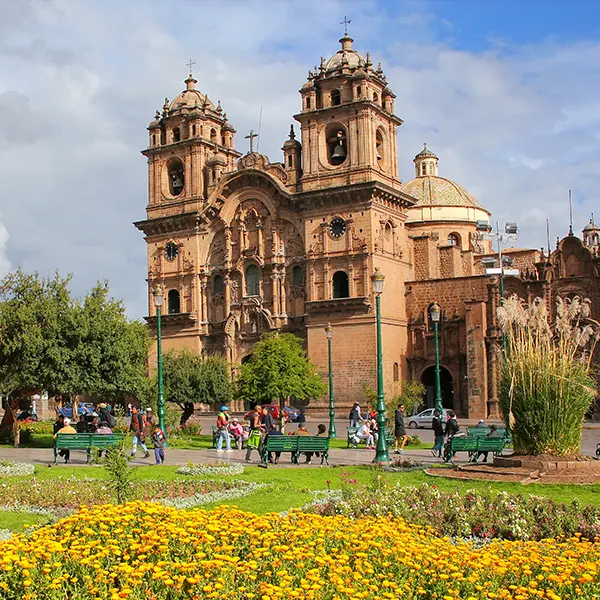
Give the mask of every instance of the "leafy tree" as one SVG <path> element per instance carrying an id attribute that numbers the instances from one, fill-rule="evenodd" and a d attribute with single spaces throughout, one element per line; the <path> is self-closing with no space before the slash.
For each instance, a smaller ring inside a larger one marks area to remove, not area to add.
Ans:
<path id="1" fill-rule="evenodd" d="M 179 404 L 184 412 L 179 423 L 183 425 L 193 413 L 193 406 L 196 402 L 219 405 L 227 404 L 232 400 L 233 391 L 229 366 L 225 358 L 214 355 L 203 357 L 186 349 L 166 352 L 163 357 L 163 376 L 165 400 Z"/>
<path id="2" fill-rule="evenodd" d="M 279 402 L 280 408 L 284 406 L 288 398 L 303 400 L 318 398 L 326 392 L 328 388 L 307 356 L 301 339 L 289 333 L 273 334 L 264 334 L 254 349 L 251 360 L 241 366 L 241 372 L 238 381 L 238 396 L 248 403 L 262 403 Z"/>

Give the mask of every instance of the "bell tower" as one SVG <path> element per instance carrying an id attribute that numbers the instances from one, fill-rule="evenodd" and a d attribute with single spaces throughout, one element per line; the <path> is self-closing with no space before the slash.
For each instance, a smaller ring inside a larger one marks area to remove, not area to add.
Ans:
<path id="1" fill-rule="evenodd" d="M 394 115 L 394 95 L 387 85 L 386 78 L 380 65 L 374 67 L 369 54 L 364 59 L 352 46 L 353 40 L 346 34 L 340 39 L 341 49 L 328 60 L 322 57 L 320 66 L 309 71 L 307 81 L 300 91 L 302 98 L 302 111 L 293 118 L 301 123 L 303 171 L 301 182 L 303 191 L 374 181 L 378 181 L 394 188 L 399 187 L 397 160 L 397 129 L 403 121 Z"/>

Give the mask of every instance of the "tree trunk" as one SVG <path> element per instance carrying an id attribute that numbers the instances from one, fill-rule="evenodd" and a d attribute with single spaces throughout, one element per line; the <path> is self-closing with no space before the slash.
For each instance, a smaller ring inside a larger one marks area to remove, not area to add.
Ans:
<path id="1" fill-rule="evenodd" d="M 20 440 L 20 434 L 18 425 L 17 416 L 20 404 L 20 397 L 11 397 L 7 402 L 6 407 L 0 427 L 3 430 L 12 430 L 13 436 L 13 446 L 18 448 Z"/>

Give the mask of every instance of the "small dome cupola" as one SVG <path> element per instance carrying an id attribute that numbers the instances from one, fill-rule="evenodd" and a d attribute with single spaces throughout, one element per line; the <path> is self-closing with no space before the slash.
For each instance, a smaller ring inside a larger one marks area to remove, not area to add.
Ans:
<path id="1" fill-rule="evenodd" d="M 414 160 L 416 177 L 433 176 L 438 176 L 438 158 L 435 153 L 428 149 L 426 142 L 422 151 L 415 156 Z"/>
<path id="2" fill-rule="evenodd" d="M 594 223 L 594 217 L 593 212 L 589 222 L 583 229 L 583 244 L 592 251 L 593 254 L 600 254 L 600 227 Z"/>

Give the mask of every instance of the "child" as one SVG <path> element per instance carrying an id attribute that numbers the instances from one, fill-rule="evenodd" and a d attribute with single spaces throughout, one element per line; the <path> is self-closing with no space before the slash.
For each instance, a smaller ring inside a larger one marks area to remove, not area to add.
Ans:
<path id="1" fill-rule="evenodd" d="M 164 463 L 165 459 L 164 449 L 165 445 L 165 434 L 160 428 L 158 424 L 155 424 L 152 436 L 152 440 L 154 445 L 155 459 L 157 465 Z"/>

